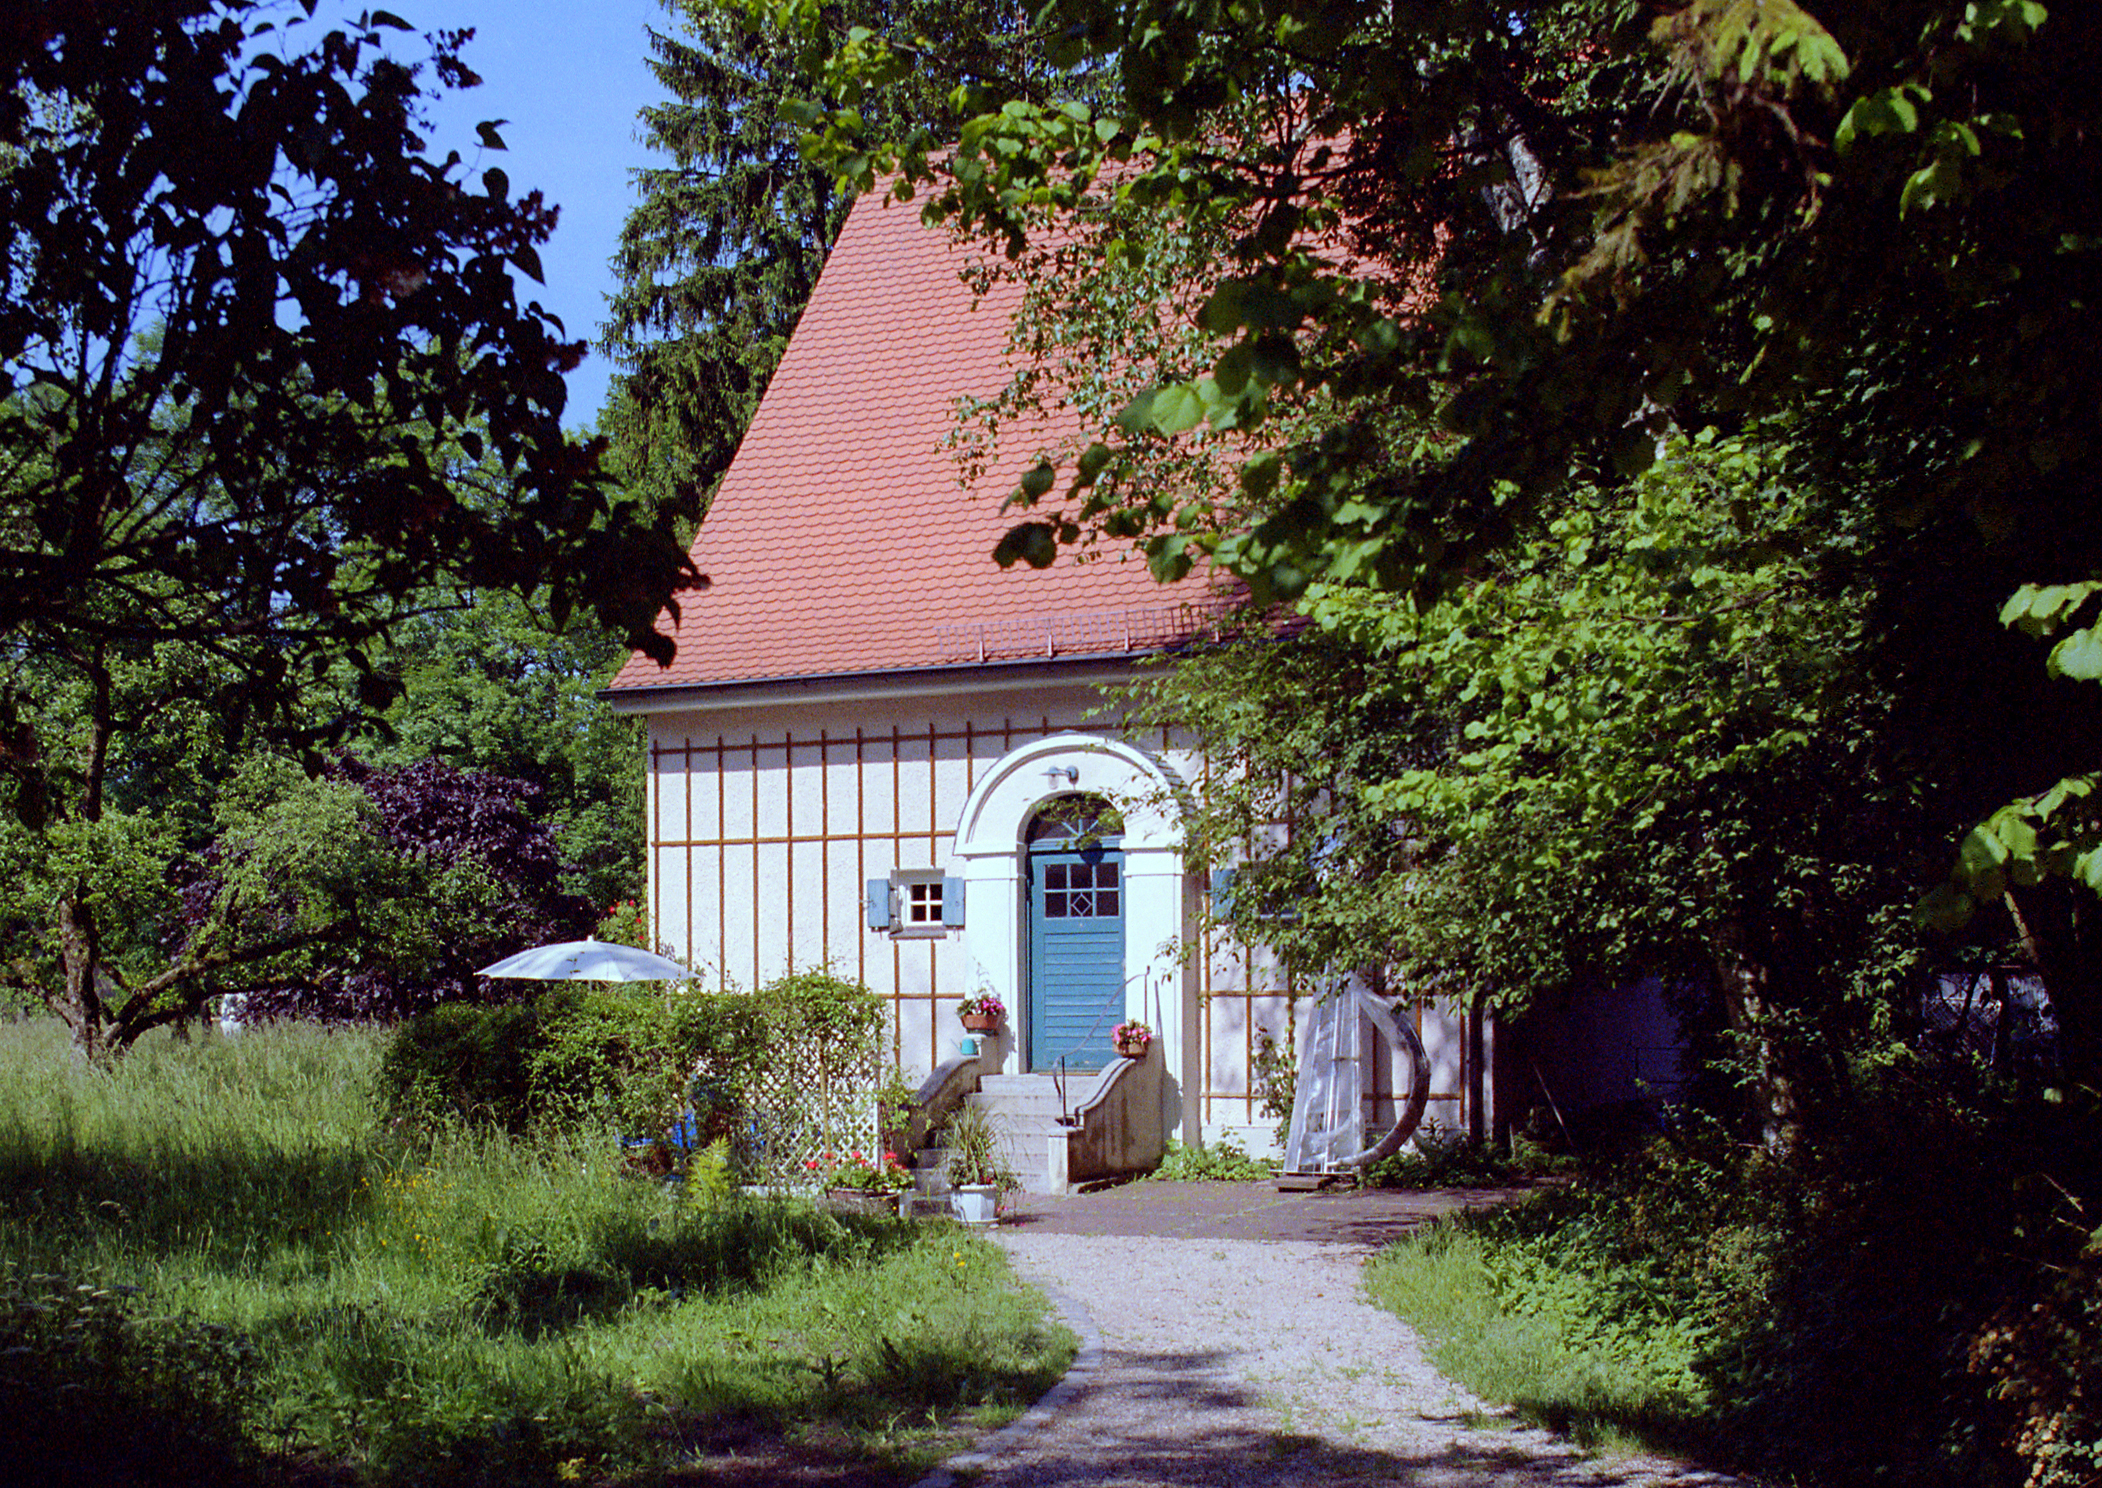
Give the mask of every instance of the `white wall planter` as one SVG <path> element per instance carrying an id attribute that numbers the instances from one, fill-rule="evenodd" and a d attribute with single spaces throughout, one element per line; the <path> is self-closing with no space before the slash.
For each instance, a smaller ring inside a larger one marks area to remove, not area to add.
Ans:
<path id="1" fill-rule="evenodd" d="M 988 1227 L 996 1223 L 998 1189 L 990 1185 L 963 1185 L 955 1188 L 951 1195 L 952 1211 L 958 1219 L 967 1225 Z"/>

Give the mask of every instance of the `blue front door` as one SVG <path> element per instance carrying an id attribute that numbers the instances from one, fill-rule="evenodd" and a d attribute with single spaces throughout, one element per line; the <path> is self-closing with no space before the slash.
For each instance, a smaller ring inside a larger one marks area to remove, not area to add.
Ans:
<path id="1" fill-rule="evenodd" d="M 1075 850 L 1035 850 L 1028 853 L 1029 999 L 1030 1068 L 1037 1070 L 1100 1070 L 1114 1057 L 1110 1033 L 1124 1018 L 1124 908 L 1126 897 L 1122 853 L 1106 846 Z"/>

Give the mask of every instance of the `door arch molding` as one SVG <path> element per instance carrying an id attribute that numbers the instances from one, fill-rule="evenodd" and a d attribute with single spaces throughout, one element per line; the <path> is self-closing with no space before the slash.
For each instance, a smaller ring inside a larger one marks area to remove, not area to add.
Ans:
<path id="1" fill-rule="evenodd" d="M 958 821 L 953 852 L 959 858 L 1015 852 L 1028 823 L 1047 800 L 1055 796 L 1088 793 L 1107 795 L 1125 815 L 1124 844 L 1127 850 L 1170 849 L 1180 852 L 1187 789 L 1180 777 L 1160 759 L 1126 741 L 1066 731 L 1018 747 L 997 761 L 972 788 Z M 1052 768 L 1075 770 L 1078 778 L 1051 777 Z"/>

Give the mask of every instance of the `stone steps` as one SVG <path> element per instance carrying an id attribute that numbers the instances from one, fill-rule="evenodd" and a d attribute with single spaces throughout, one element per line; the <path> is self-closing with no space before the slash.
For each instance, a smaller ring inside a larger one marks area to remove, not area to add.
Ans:
<path id="1" fill-rule="evenodd" d="M 1049 1188 L 1049 1136 L 1062 1129 L 1060 1119 L 1063 1109 L 1052 1077 L 1041 1075 L 988 1075 L 981 1077 L 978 1090 L 967 1097 L 970 1104 L 986 1112 L 1000 1134 L 1008 1164 L 1016 1173 L 1025 1191 L 1042 1192 Z M 917 1193 L 932 1195 L 946 1193 L 949 1185 L 941 1171 L 947 1157 L 945 1150 L 931 1146 L 920 1149 L 912 1162 Z"/>

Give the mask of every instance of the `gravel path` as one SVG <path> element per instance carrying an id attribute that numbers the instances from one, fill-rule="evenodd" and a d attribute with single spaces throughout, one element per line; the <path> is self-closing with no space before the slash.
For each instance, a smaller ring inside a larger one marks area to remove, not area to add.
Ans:
<path id="1" fill-rule="evenodd" d="M 972 1483 L 990 1488 L 1086 1485 L 1120 1488 L 1209 1488 L 1213 1485 L 1407 1485 L 1411 1488 L 1668 1488 L 1723 1488 L 1733 1480 L 1649 1459 L 1589 1460 L 1547 1434 L 1499 1421 L 1430 1366 L 1413 1331 L 1362 1297 L 1359 1271 L 1376 1246 L 1359 1237 L 1342 1241 L 1232 1238 L 1248 1229 L 1245 1215 L 1215 1223 L 1182 1222 L 1180 1234 L 1100 1232 L 1135 1226 L 1039 1223 L 994 1232 L 1021 1275 L 1044 1288 L 1083 1346 L 1070 1374 L 1022 1418 L 951 1461 L 920 1488 Z M 1301 1214 L 1272 1200 L 1262 1213 Z"/>

